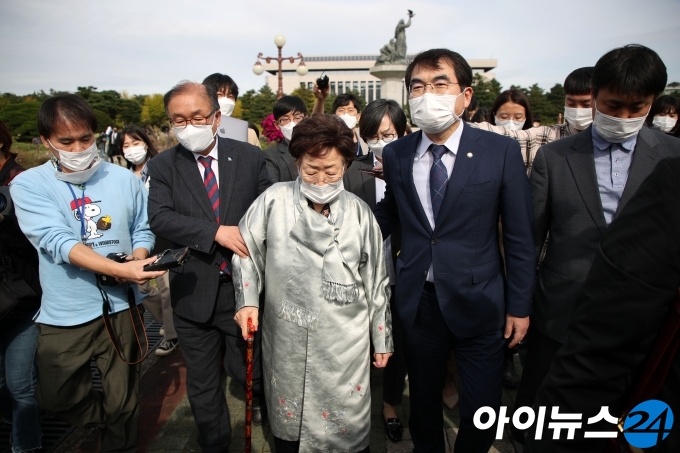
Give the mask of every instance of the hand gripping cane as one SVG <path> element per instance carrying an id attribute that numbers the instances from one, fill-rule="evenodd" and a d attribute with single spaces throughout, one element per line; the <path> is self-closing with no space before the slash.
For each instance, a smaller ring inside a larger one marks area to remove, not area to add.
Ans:
<path id="1" fill-rule="evenodd" d="M 246 413 L 245 436 L 245 453 L 251 453 L 251 438 L 252 434 L 251 430 L 252 420 L 253 396 L 252 390 L 253 368 L 253 347 L 255 328 L 252 323 L 252 319 L 249 318 L 247 322 L 248 327 L 246 361 Z"/>

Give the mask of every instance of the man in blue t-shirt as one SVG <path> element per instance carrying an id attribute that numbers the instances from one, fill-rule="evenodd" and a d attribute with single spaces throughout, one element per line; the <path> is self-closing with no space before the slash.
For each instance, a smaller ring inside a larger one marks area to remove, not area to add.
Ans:
<path id="1" fill-rule="evenodd" d="M 141 284 L 165 272 L 144 272 L 143 267 L 156 259 L 147 257 L 155 242 L 148 224 L 146 191 L 141 181 L 130 171 L 103 161 L 98 154 L 95 141 L 97 122 L 93 109 L 80 97 L 68 94 L 52 97 L 44 102 L 39 111 L 38 126 L 42 142 L 52 153 L 52 159 L 41 166 L 26 171 L 15 178 L 10 189 L 21 229 L 38 251 L 40 275 L 43 294 L 36 322 L 40 329 L 37 348 L 38 382 L 36 396 L 40 406 L 67 422 L 79 426 L 100 426 L 104 428 L 101 452 L 135 452 L 137 446 L 139 410 L 138 392 L 140 351 L 131 317 L 128 295 L 132 283 Z M 90 367 L 94 357 L 102 379 L 103 393 L 93 390 Z M 105 258 L 109 253 L 127 253 L 129 262 L 121 263 Z M 97 274 L 107 276 L 118 283 L 112 287 L 98 284 Z M 103 310 L 108 311 L 112 324 L 112 332 L 107 333 L 103 318 Z M 134 297 L 138 303 L 142 300 L 137 292 Z M 113 339 L 118 340 L 118 347 L 114 347 Z"/>

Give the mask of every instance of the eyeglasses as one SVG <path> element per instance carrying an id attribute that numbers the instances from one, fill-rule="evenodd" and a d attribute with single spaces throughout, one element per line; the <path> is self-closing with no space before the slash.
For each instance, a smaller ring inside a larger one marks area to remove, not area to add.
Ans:
<path id="1" fill-rule="evenodd" d="M 178 129 L 184 129 L 189 124 L 196 126 L 203 126 L 208 125 L 209 120 L 217 111 L 213 111 L 206 117 L 195 117 L 188 120 L 183 119 L 175 120 L 170 120 L 169 122 L 172 127 Z"/>
<path id="2" fill-rule="evenodd" d="M 437 81 L 433 83 L 412 82 L 409 87 L 409 91 L 412 97 L 418 97 L 423 95 L 426 91 L 426 87 L 429 86 L 434 94 L 442 95 L 440 94 L 446 94 L 446 93 L 451 85 L 461 85 L 458 83 L 449 82 L 443 81 Z"/>
<path id="3" fill-rule="evenodd" d="M 277 122 L 280 126 L 284 126 L 288 125 L 292 121 L 296 123 L 297 124 L 305 118 L 305 114 L 294 114 L 292 118 L 288 116 L 284 116 L 279 118 Z"/>
<path id="4" fill-rule="evenodd" d="M 351 116 L 355 116 L 358 114 L 358 110 L 356 108 L 349 106 L 345 106 L 341 107 L 338 107 L 334 113 L 338 116 L 344 115 L 342 114 L 347 114 Z"/>
<path id="5" fill-rule="evenodd" d="M 389 143 L 396 139 L 398 134 L 394 133 L 387 133 L 389 134 L 378 135 L 366 138 L 365 136 L 364 139 L 368 145 L 377 145 L 380 139 L 381 140 L 382 139 L 385 143 Z"/>

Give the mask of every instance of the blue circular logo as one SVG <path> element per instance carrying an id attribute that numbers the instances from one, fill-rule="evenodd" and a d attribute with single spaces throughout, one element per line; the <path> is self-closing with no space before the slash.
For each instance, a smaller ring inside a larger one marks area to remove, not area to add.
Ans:
<path id="1" fill-rule="evenodd" d="M 672 427 L 674 418 L 671 408 L 664 402 L 657 400 L 648 400 L 639 404 L 627 414 L 624 424 L 624 435 L 629 444 L 638 448 L 649 448 L 655 446 L 666 438 L 670 432 Z"/>

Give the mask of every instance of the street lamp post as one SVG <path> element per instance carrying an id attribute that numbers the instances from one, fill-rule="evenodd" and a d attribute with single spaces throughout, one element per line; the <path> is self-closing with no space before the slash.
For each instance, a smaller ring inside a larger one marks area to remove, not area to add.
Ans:
<path id="1" fill-rule="evenodd" d="M 278 57 L 264 57 L 262 52 L 258 54 L 256 63 L 253 67 L 253 71 L 256 75 L 260 75 L 265 71 L 259 60 L 263 60 L 269 64 L 273 60 L 278 61 L 278 86 L 277 99 L 280 99 L 283 95 L 283 87 L 282 64 L 284 60 L 289 60 L 291 64 L 296 60 L 301 60 L 296 70 L 296 72 L 301 76 L 308 74 L 308 69 L 305 64 L 302 54 L 298 52 L 297 57 L 282 57 L 282 48 L 285 44 L 286 40 L 284 36 L 279 34 L 274 38 L 274 42 L 278 49 Z"/>

